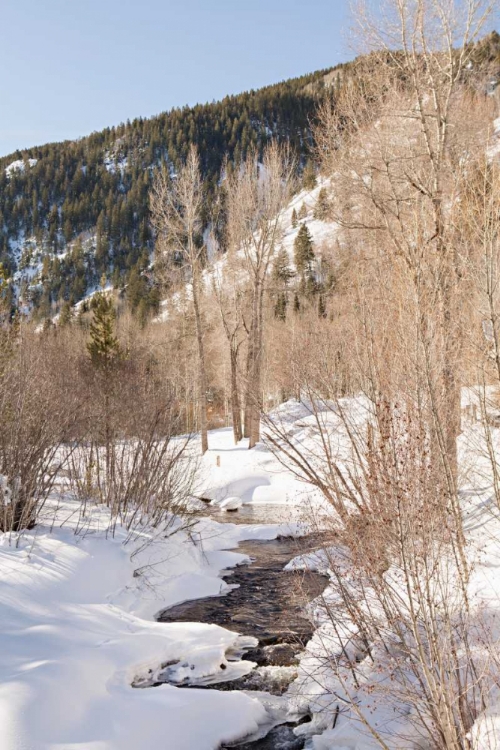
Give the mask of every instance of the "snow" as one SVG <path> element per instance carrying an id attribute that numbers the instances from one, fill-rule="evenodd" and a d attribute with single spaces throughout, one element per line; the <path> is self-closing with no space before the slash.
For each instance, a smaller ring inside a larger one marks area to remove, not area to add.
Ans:
<path id="1" fill-rule="evenodd" d="M 222 742 L 265 732 L 280 720 L 310 712 L 313 720 L 294 729 L 296 734 L 306 736 L 308 750 L 370 750 L 378 746 L 359 719 L 363 715 L 383 731 L 390 750 L 401 747 L 390 737 L 405 734 L 408 747 L 418 747 L 410 718 L 404 711 L 395 711 L 391 699 L 374 702 L 369 687 L 375 680 L 391 694 L 385 655 L 376 643 L 372 647 L 373 663 L 360 660 L 358 674 L 365 677 L 357 690 L 339 682 L 324 656 L 338 652 L 339 642 L 325 614 L 324 601 L 335 607 L 335 588 L 331 585 L 308 609 L 318 628 L 300 658 L 297 678 L 282 697 L 260 693 L 178 688 L 184 683 L 206 686 L 245 675 L 256 666 L 244 654 L 256 641 L 212 624 L 156 622 L 156 616 L 165 608 L 188 600 L 227 593 L 232 587 L 221 578 L 221 571 L 248 560 L 237 548 L 240 541 L 304 533 L 303 507 L 321 507 L 321 497 L 280 463 L 262 443 L 250 452 L 246 439 L 234 446 L 232 429 L 221 429 L 209 433 L 210 449 L 202 459 L 198 495 L 222 509 L 283 508 L 284 524 L 223 524 L 205 516 L 189 531 L 175 525 L 169 532 L 146 530 L 127 542 L 128 533 L 119 527 L 114 537 L 107 535 L 108 520 L 106 508 L 89 507 L 83 529 L 77 534 L 73 500 L 59 496 L 57 512 L 49 508 L 44 522 L 18 539 L 0 535 L 0 619 L 2 626 L 0 657 L 0 750 L 147 750 L 167 746 L 173 750 L 215 750 Z M 486 612 L 493 638 L 500 638 L 495 618 L 500 619 L 500 518 L 493 503 L 480 425 L 470 416 L 479 396 L 473 388 L 463 392 L 462 406 L 468 415 L 460 441 L 460 464 L 468 470 L 462 492 L 467 518 L 468 553 L 475 562 L 470 584 L 471 602 L 476 612 Z M 309 403 L 291 401 L 275 410 L 273 419 L 288 430 L 293 439 L 314 449 L 317 439 L 316 420 Z M 328 576 L 333 558 L 343 573 L 344 586 L 355 587 L 347 549 L 333 546 L 296 557 L 286 567 L 290 570 L 316 570 Z M 495 694 L 471 730 L 473 750 L 500 747 L 500 697 Z M 322 423 L 331 430 L 332 447 L 341 457 L 346 448 L 341 421 L 333 404 L 320 404 Z M 361 425 L 369 412 L 366 398 L 342 399 L 339 406 Z M 483 645 L 472 637 L 469 646 L 480 656 Z M 147 688 L 160 677 L 168 676 L 169 684 Z M 493 428 L 495 442 L 500 446 L 500 430 Z"/>
<path id="2" fill-rule="evenodd" d="M 162 746 L 166 735 L 175 749 L 214 748 L 221 741 L 253 732 L 269 718 L 259 700 L 242 694 L 192 690 L 183 692 L 168 684 L 157 689 L 135 689 L 130 685 L 148 679 L 163 662 L 178 661 L 174 679 L 181 683 L 187 674 L 200 682 L 224 671 L 224 678 L 232 679 L 251 670 L 253 663 L 227 661 L 227 651 L 241 651 L 246 639 L 217 626 L 194 623 L 164 624 L 152 621 L 159 609 L 187 599 L 219 594 L 226 586 L 218 576 L 221 569 L 244 560 L 244 555 L 223 550 L 245 537 L 274 538 L 280 527 L 223 527 L 209 519 L 202 523 L 193 545 L 182 531 L 168 539 L 152 537 L 141 552 L 144 540 L 125 546 L 125 531 L 107 540 L 99 528 L 105 528 L 106 510 L 96 509 L 84 536 L 76 536 L 71 526 L 71 502 L 58 511 L 67 514 L 65 528 L 42 527 L 25 534 L 16 548 L 4 534 L 0 548 L 0 617 L 2 624 L 2 647 L 0 651 L 0 704 L 2 713 L 1 750 L 80 748 L 133 750 Z"/>
<path id="3" fill-rule="evenodd" d="M 237 510 L 242 507 L 243 503 L 240 497 L 229 497 L 219 503 L 218 506 L 221 510 L 229 511 L 233 511 Z"/>
<path id="4" fill-rule="evenodd" d="M 114 174 L 118 172 L 121 176 L 125 172 L 128 166 L 128 157 L 120 157 L 110 153 L 106 153 L 104 160 L 104 165 L 106 169 L 109 173 Z"/>
<path id="5" fill-rule="evenodd" d="M 251 451 L 248 450 L 248 440 L 244 439 L 235 447 L 232 428 L 223 428 L 212 433 L 209 442 L 209 451 L 204 455 L 200 485 L 200 495 L 217 503 L 221 503 L 231 497 L 238 497 L 243 505 L 280 505 L 290 510 L 295 506 L 308 504 L 314 497 L 319 503 L 320 495 L 312 486 L 306 485 L 281 465 L 277 459 L 261 444 Z M 295 408 L 293 401 L 290 408 Z"/>
<path id="6" fill-rule="evenodd" d="M 20 159 L 12 162 L 5 168 L 5 174 L 9 177 L 16 173 L 23 173 L 25 170 L 26 164 L 24 160 Z M 29 158 L 27 161 L 29 167 L 32 168 L 37 164 L 38 160 L 34 158 Z"/>
<path id="7" fill-rule="evenodd" d="M 337 227 L 334 223 L 314 218 L 314 211 L 321 189 L 329 187 L 331 181 L 320 177 L 317 181 L 316 187 L 311 190 L 302 190 L 292 199 L 284 215 L 283 222 L 284 233 L 283 246 L 287 251 L 293 265 L 293 248 L 301 223 L 305 223 L 311 235 L 314 245 L 314 251 L 317 257 L 323 243 L 331 244 L 336 241 Z M 294 209 L 298 215 L 303 204 L 305 205 L 306 213 L 304 219 L 297 219 L 297 227 L 292 227 L 292 214 Z"/>
<path id="8" fill-rule="evenodd" d="M 256 666 L 244 658 L 244 650 L 256 642 L 214 625 L 195 623 L 157 623 L 154 618 L 162 609 L 190 599 L 219 595 L 230 589 L 220 576 L 221 571 L 248 559 L 234 548 L 244 539 L 273 539 L 292 530 L 291 524 L 222 525 L 209 518 L 202 519 L 189 534 L 181 529 L 166 539 L 162 532 L 146 531 L 126 544 L 128 533 L 119 527 L 114 537 L 107 536 L 108 515 L 102 506 L 89 509 L 83 532 L 76 534 L 75 505 L 71 499 L 57 497 L 58 511 L 48 508 L 46 521 L 17 539 L 0 535 L 0 619 L 3 628 L 0 655 L 0 750 L 146 750 L 167 745 L 178 750 L 205 750 L 273 725 L 285 710 L 283 702 L 253 694 L 177 688 L 172 684 L 154 688 L 139 688 L 157 677 L 166 662 L 170 681 L 181 684 L 187 679 L 201 685 L 238 678 Z M 222 499 L 222 508 L 235 503 L 232 487 L 238 485 L 245 500 L 258 500 L 257 488 L 273 486 L 264 473 L 265 459 L 271 459 L 263 449 L 252 454 L 242 445 L 232 448 L 227 429 L 210 434 L 212 449 L 204 460 L 204 479 Z M 216 472 L 216 481 L 208 481 L 215 467 L 214 455 L 222 455 L 220 472 Z M 278 496 L 277 485 L 269 495 Z"/>
<path id="9" fill-rule="evenodd" d="M 302 223 L 306 224 L 314 244 L 314 251 L 318 261 L 321 261 L 322 248 L 323 244 L 331 246 L 337 236 L 337 228 L 335 224 L 314 218 L 314 211 L 321 188 L 330 186 L 330 181 L 319 176 L 315 189 L 303 189 L 292 198 L 282 215 L 281 224 L 283 235 L 281 246 L 287 251 L 291 266 L 294 267 L 294 243 Z M 183 310 L 185 306 L 192 298 L 192 288 L 189 281 L 181 292 L 176 292 L 167 299 L 161 301 L 159 315 L 154 319 L 154 323 L 165 322 L 169 319 L 170 307 L 179 312 Z M 211 288 L 213 279 L 218 283 L 223 279 L 226 259 L 213 260 L 215 252 L 210 232 L 207 230 L 204 236 L 207 246 L 209 257 L 212 261 L 210 267 L 204 271 L 204 283 L 208 292 Z M 294 209 L 297 215 L 304 204 L 306 212 L 302 219 L 298 219 L 296 227 L 292 227 L 292 216 Z"/>

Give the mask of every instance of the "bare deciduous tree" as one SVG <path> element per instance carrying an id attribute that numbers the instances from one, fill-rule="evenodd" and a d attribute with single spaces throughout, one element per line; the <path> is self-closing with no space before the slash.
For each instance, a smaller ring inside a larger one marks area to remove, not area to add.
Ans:
<path id="1" fill-rule="evenodd" d="M 217 265 L 212 271 L 212 286 L 219 310 L 225 338 L 229 349 L 230 371 L 230 400 L 233 431 L 235 443 L 239 442 L 243 436 L 239 381 L 240 377 L 240 352 L 246 338 L 244 322 L 243 303 L 244 292 L 238 279 L 238 275 L 233 266 L 230 259 L 226 259 L 223 269 Z"/>
<path id="2" fill-rule="evenodd" d="M 204 192 L 200 169 L 199 157 L 195 146 L 191 146 L 186 162 L 173 178 L 165 167 L 156 175 L 151 194 L 151 208 L 153 224 L 156 231 L 156 252 L 158 271 L 165 270 L 171 283 L 175 273 L 181 272 L 182 282 L 190 281 L 195 320 L 199 367 L 198 372 L 198 389 L 201 442 L 202 454 L 208 450 L 207 418 L 207 378 L 201 297 L 203 293 L 202 276 L 203 260 L 205 251 L 200 235 L 202 227 L 202 212 L 204 204 Z"/>
<path id="3" fill-rule="evenodd" d="M 363 2 L 358 7 L 358 18 L 364 39 L 374 51 L 346 83 L 339 99 L 323 107 L 317 132 L 318 155 L 326 172 L 335 176 L 333 208 L 335 218 L 345 229 L 370 232 L 378 237 L 378 245 L 406 264 L 411 271 L 415 288 L 426 300 L 426 311 L 435 311 L 437 327 L 430 330 L 424 314 L 421 324 L 423 337 L 441 339 L 442 364 L 439 381 L 434 383 L 435 401 L 442 403 L 439 431 L 451 495 L 455 494 L 457 478 L 456 440 L 460 429 L 459 406 L 460 332 L 457 325 L 461 271 L 456 252 L 457 235 L 450 216 L 458 195 L 457 169 L 468 156 L 463 139 L 463 77 L 473 52 L 473 44 L 483 27 L 491 6 L 488 2 L 446 0 L 414 0 L 410 2 L 387 0 L 381 10 L 384 21 L 372 16 Z M 473 113 L 474 105 L 471 100 L 468 114 Z"/>
<path id="4" fill-rule="evenodd" d="M 251 309 L 248 330 L 245 406 L 245 433 L 249 438 L 249 448 L 255 447 L 260 435 L 260 417 L 262 406 L 262 363 L 264 339 L 263 334 L 264 317 L 263 306 L 267 280 L 272 261 L 282 238 L 282 216 L 290 198 L 294 169 L 294 165 L 288 149 L 273 142 L 265 150 L 261 165 L 257 154 L 251 153 L 243 165 L 227 178 L 227 201 L 229 245 L 234 261 L 239 261 L 248 279 L 251 289 Z"/>

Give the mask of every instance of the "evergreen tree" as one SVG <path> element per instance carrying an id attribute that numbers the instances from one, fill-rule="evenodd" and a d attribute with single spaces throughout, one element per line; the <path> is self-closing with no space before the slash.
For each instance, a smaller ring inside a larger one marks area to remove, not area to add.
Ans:
<path id="1" fill-rule="evenodd" d="M 288 253 L 284 247 L 281 247 L 276 256 L 273 266 L 273 280 L 275 284 L 282 285 L 286 288 L 288 284 L 293 277 L 294 273 L 289 264 L 289 258 Z"/>
<path id="2" fill-rule="evenodd" d="M 295 293 L 294 296 L 294 303 L 293 310 L 294 308 L 294 313 L 299 313 L 301 308 L 299 297 L 297 293 Z"/>
<path id="3" fill-rule="evenodd" d="M 309 159 L 306 163 L 303 173 L 303 188 L 307 190 L 311 190 L 315 188 L 317 183 L 316 172 L 313 162 Z"/>
<path id="4" fill-rule="evenodd" d="M 300 228 L 294 243 L 294 260 L 297 271 L 303 279 L 312 275 L 312 263 L 315 257 L 314 255 L 312 238 L 306 224 L 301 224 Z"/>
<path id="5" fill-rule="evenodd" d="M 87 345 L 87 348 L 94 366 L 102 370 L 108 370 L 121 358 L 121 349 L 117 338 L 114 331 L 115 327 L 115 319 L 116 315 L 112 298 L 101 292 L 99 292 L 93 297 L 91 305 L 93 312 L 93 317 L 90 327 L 90 339 Z"/>
<path id="6" fill-rule="evenodd" d="M 284 322 L 286 319 L 286 313 L 288 301 L 285 293 L 281 292 L 278 296 L 276 302 L 274 310 L 274 314 L 276 318 Z"/>
<path id="7" fill-rule="evenodd" d="M 297 213 L 295 207 L 292 212 L 291 219 L 291 223 L 293 228 L 296 228 L 298 221 Z"/>
<path id="8" fill-rule="evenodd" d="M 11 289 L 8 280 L 8 275 L 4 265 L 0 262 L 0 326 L 5 326 L 11 318 Z"/>
<path id="9" fill-rule="evenodd" d="M 306 218 L 307 216 L 307 208 L 304 202 L 303 202 L 299 211 L 298 217 L 302 220 Z"/>
<path id="10" fill-rule="evenodd" d="M 328 218 L 329 210 L 329 203 L 327 189 L 323 186 L 320 190 L 316 204 L 314 210 L 314 218 L 324 221 Z"/>
<path id="11" fill-rule="evenodd" d="M 319 294 L 318 299 L 318 317 L 322 318 L 326 318 L 327 317 L 327 313 L 326 306 L 324 298 L 322 294 Z"/>
<path id="12" fill-rule="evenodd" d="M 72 307 L 69 301 L 64 301 L 61 310 L 59 318 L 59 325 L 63 327 L 68 325 L 72 322 L 73 318 L 73 312 Z"/>

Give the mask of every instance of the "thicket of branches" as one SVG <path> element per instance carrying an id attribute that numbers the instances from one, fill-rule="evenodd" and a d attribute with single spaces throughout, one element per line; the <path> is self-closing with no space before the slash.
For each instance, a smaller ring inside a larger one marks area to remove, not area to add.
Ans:
<path id="1" fill-rule="evenodd" d="M 196 461 L 190 450 L 190 434 L 184 432 L 185 424 L 174 389 L 162 364 L 162 356 L 130 316 L 124 316 L 116 325 L 113 298 L 99 293 L 94 299 L 91 313 L 78 323 L 49 328 L 42 332 L 26 322 L 3 326 L 0 380 L 0 409 L 2 428 L 0 435 L 0 473 L 2 477 L 3 498 L 0 522 L 3 531 L 20 531 L 53 513 L 61 490 L 73 493 L 79 502 L 82 516 L 95 504 L 105 504 L 109 509 L 110 529 L 121 523 L 131 530 L 143 523 L 155 525 L 174 522 L 175 516 L 189 516 L 187 504 L 195 479 Z"/>
<path id="2" fill-rule="evenodd" d="M 334 679 L 323 686 L 380 747 L 407 747 L 416 741 L 435 750 L 470 750 L 474 720 L 486 709 L 499 680 L 497 647 L 469 588 L 474 563 L 467 543 L 466 508 L 460 493 L 466 467 L 457 453 L 465 422 L 461 399 L 466 385 L 474 391 L 475 405 L 468 413 L 499 511 L 500 507 L 500 464 L 496 445 L 500 396 L 500 167 L 488 148 L 499 99 L 486 94 L 477 64 L 477 42 L 489 10 L 477 0 L 389 0 L 382 28 L 361 7 L 358 16 L 373 54 L 353 66 L 335 95 L 318 113 L 316 133 L 317 158 L 324 183 L 313 203 L 287 214 L 295 188 L 293 159 L 287 146 L 271 142 L 258 151 L 249 147 L 239 168 L 222 167 L 218 200 L 208 203 L 198 152 L 193 146 L 175 174 L 166 169 L 157 176 L 149 199 L 157 241 L 154 273 L 165 297 L 160 318 L 141 328 L 124 312 L 124 302 L 104 293 L 97 295 L 88 314 L 66 317 L 40 334 L 26 325 L 5 325 L 0 362 L 0 471 L 6 477 L 2 529 L 18 530 L 36 522 L 64 461 L 72 488 L 83 503 L 106 503 L 114 523 L 162 522 L 183 510 L 195 475 L 190 440 L 178 436 L 200 431 L 202 454 L 207 450 L 210 426 L 232 425 L 235 443 L 248 436 L 250 449 L 258 444 L 263 417 L 267 443 L 287 468 L 320 490 L 329 508 L 332 545 L 324 550 L 333 582 L 322 609 L 329 627 L 322 657 Z M 300 441 L 270 408 L 293 397 L 309 406 L 311 440 Z M 367 695 L 389 704 L 400 721 L 390 738 L 363 707 Z M 331 223 L 331 237 L 316 247 L 306 226 L 313 217 Z M 292 260 L 284 244 L 287 222 L 299 228 Z M 380 664 L 381 680 L 371 677 Z"/>

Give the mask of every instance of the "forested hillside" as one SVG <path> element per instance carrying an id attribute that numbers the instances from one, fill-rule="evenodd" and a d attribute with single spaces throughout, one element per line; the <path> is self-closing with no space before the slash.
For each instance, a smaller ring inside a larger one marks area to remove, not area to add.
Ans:
<path id="1" fill-rule="evenodd" d="M 175 170 L 184 159 L 191 144 L 196 144 L 201 156 L 203 173 L 210 192 L 215 190 L 223 160 L 227 154 L 232 163 L 239 163 L 251 146 L 262 149 L 271 137 L 290 140 L 303 166 L 308 158 L 311 140 L 310 122 L 325 87 L 325 75 L 329 73 L 328 88 L 340 75 L 340 66 L 335 71 L 320 71 L 258 90 L 227 97 L 220 102 L 172 110 L 150 119 L 140 118 L 77 140 L 50 144 L 15 153 L 0 159 L 0 259 L 10 275 L 15 274 L 21 301 L 29 304 L 44 318 L 63 300 L 75 303 L 105 275 L 117 287 L 127 283 L 131 274 L 141 296 L 147 295 L 146 283 L 140 274 L 149 263 L 152 244 L 148 213 L 148 196 L 154 168 L 165 161 Z"/>
<path id="2" fill-rule="evenodd" d="M 115 288 L 127 288 L 127 295 L 133 310 L 140 304 L 143 314 L 154 313 L 158 306 L 159 296 L 147 273 L 154 245 L 151 232 L 148 199 L 155 169 L 165 162 L 174 173 L 184 161 L 192 143 L 198 147 L 209 208 L 216 193 L 221 167 L 226 156 L 230 165 L 239 164 L 253 146 L 261 152 L 270 139 L 289 142 L 296 153 L 299 169 L 311 174 L 312 121 L 325 92 L 334 97 L 343 84 L 346 72 L 356 69 L 358 77 L 371 79 L 378 58 L 369 56 L 355 61 L 207 104 L 174 109 L 149 119 L 139 118 L 74 141 L 48 144 L 19 151 L 0 159 L 0 261 L 4 269 L 3 276 L 11 280 L 9 293 L 13 311 L 16 306 L 41 318 L 51 317 L 64 306 L 74 305 L 105 280 Z M 469 75 L 475 78 L 477 71 L 482 85 L 491 78 L 496 83 L 500 66 L 500 37 L 494 32 L 475 45 Z"/>

